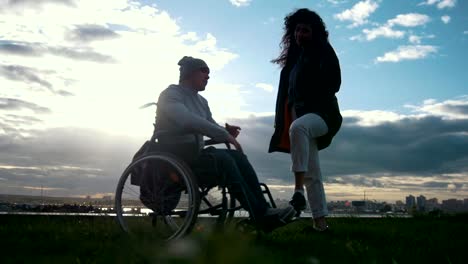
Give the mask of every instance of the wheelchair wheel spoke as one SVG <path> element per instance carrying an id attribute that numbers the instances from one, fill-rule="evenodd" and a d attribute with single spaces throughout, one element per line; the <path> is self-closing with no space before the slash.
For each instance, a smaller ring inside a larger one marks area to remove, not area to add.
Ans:
<path id="1" fill-rule="evenodd" d="M 180 228 L 179 226 L 173 218 L 174 217 L 166 215 L 165 217 L 164 215 L 164 221 L 171 229 L 175 231 L 179 229 Z"/>
<path id="2" fill-rule="evenodd" d="M 166 154 L 151 153 L 137 160 L 129 165 L 120 178 L 115 197 L 115 208 L 118 222 L 124 231 L 136 234 L 149 234 L 163 240 L 169 240 L 179 238 L 190 232 L 196 220 L 200 201 L 198 188 L 189 168 L 172 156 Z"/>

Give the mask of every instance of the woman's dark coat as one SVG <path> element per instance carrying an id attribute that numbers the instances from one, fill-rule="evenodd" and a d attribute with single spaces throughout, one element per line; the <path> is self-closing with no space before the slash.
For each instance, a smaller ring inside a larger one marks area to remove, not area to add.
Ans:
<path id="1" fill-rule="evenodd" d="M 329 146 L 333 138 L 340 128 L 342 122 L 342 118 L 335 93 L 339 91 L 341 83 L 341 76 L 339 62 L 335 52 L 328 41 L 323 47 L 320 52 L 312 53 L 304 53 L 302 62 L 297 75 L 295 94 L 298 95 L 294 103 L 296 114 L 298 118 L 308 113 L 314 113 L 322 117 L 328 126 L 328 133 L 316 139 L 319 151 Z M 287 132 L 285 125 L 289 129 L 290 123 L 286 123 L 290 118 L 285 118 L 285 105 L 287 102 L 289 83 L 289 74 L 294 64 L 284 66 L 281 72 L 277 98 L 276 103 L 275 130 L 270 142 L 269 152 L 273 152 L 277 151 L 290 153 L 290 148 L 280 146 L 281 137 L 288 135 L 282 135 Z"/>

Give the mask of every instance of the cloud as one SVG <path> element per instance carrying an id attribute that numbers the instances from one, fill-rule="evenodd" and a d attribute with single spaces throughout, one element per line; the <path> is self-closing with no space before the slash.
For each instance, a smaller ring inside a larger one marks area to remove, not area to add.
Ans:
<path id="1" fill-rule="evenodd" d="M 40 52 L 36 49 L 29 45 L 24 44 L 20 44 L 1 41 L 5 43 L 0 43 L 0 52 L 6 54 L 18 55 L 27 56 L 39 56 Z"/>
<path id="2" fill-rule="evenodd" d="M 455 0 L 441 0 L 437 5 L 438 8 L 440 9 L 447 8 L 451 8 L 455 6 L 457 1 Z"/>
<path id="3" fill-rule="evenodd" d="M 392 29 L 390 26 L 386 25 L 380 27 L 372 29 L 364 29 L 363 32 L 365 34 L 365 38 L 368 42 L 369 41 L 373 40 L 379 37 L 392 38 L 403 38 L 405 34 L 405 32 L 404 31 L 396 30 Z"/>
<path id="4" fill-rule="evenodd" d="M 0 29 L 2 36 L 0 43 L 0 51 L 2 58 L 0 69 L 0 78 L 1 96 L 7 98 L 28 98 L 28 102 L 54 109 L 38 127 L 68 127 L 78 123 L 82 127 L 93 127 L 100 131 L 144 136 L 152 131 L 153 111 L 147 110 L 137 110 L 139 106 L 150 101 L 155 101 L 160 92 L 170 84 L 178 81 L 178 67 L 177 62 L 182 56 L 187 55 L 203 58 L 209 65 L 214 75 L 239 55 L 224 47 L 217 37 L 209 32 L 183 31 L 176 18 L 155 6 L 127 0 L 83 0 L 79 1 L 29 1 L 3 2 L 2 10 L 10 10 L 0 15 Z M 13 129 L 14 125 L 10 124 L 8 129 Z M 232 91 L 239 98 L 237 91 Z"/>
<path id="5" fill-rule="evenodd" d="M 36 69 L 31 68 L 17 65 L 0 65 L 0 75 L 10 80 L 25 82 L 39 85 L 52 90 L 52 84 L 38 76 L 43 72 Z"/>
<path id="6" fill-rule="evenodd" d="M 28 56 L 37 57 L 43 56 L 47 54 L 51 54 L 53 55 L 71 59 L 80 60 L 90 61 L 102 63 L 111 63 L 116 61 L 110 56 L 98 53 L 89 48 L 54 47 L 38 43 L 18 42 L 4 41 L 4 43 L 0 44 L 0 52 L 5 54 L 12 55 Z"/>
<path id="7" fill-rule="evenodd" d="M 424 39 L 430 39 L 435 38 L 435 35 L 431 35 L 419 36 L 415 35 L 411 35 L 408 37 L 408 41 L 412 44 L 420 44 L 423 38 Z"/>
<path id="8" fill-rule="evenodd" d="M 326 185 L 328 195 L 334 199 L 344 198 L 338 194 L 346 192 L 346 197 L 361 196 L 364 188 L 375 199 L 397 199 L 413 192 L 442 197 L 456 195 L 444 190 L 450 183 L 458 186 L 456 196 L 467 195 L 468 191 L 462 184 L 468 180 L 468 96 L 443 101 L 427 100 L 420 104 L 410 107 L 411 113 L 401 114 L 379 110 L 368 111 L 348 110 L 343 111 L 344 120 L 342 128 L 329 148 L 320 152 L 322 174 L 329 179 Z M 125 136 L 117 137 L 93 130 L 73 127 L 37 130 L 27 139 L 0 134 L 0 173 L 3 179 L 0 188 L 1 193 L 14 193 L 33 194 L 33 189 L 25 190 L 22 186 L 46 186 L 51 189 L 48 195 L 83 195 L 108 192 L 113 193 L 119 176 L 144 139 Z M 252 163 L 261 181 L 275 187 L 275 198 L 282 190 L 289 197 L 293 180 L 290 170 L 290 155 L 279 153 L 266 154 L 268 145 L 273 130 L 273 116 L 251 116 L 244 118 L 229 119 L 228 122 L 241 126 L 242 130 L 239 139 L 247 156 Z"/>
<path id="9" fill-rule="evenodd" d="M 414 60 L 421 59 L 425 58 L 432 53 L 437 53 L 437 47 L 429 45 L 409 45 L 407 46 L 399 46 L 397 50 L 388 52 L 383 55 L 384 56 L 377 57 L 375 61 L 378 63 L 385 62 L 398 62 L 406 60 Z"/>
<path id="10" fill-rule="evenodd" d="M 397 25 L 407 27 L 414 27 L 423 25 L 429 22 L 430 20 L 429 16 L 422 14 L 414 13 L 411 13 L 407 14 L 401 14 L 397 15 L 394 19 L 390 19 L 387 23 L 391 26 Z"/>
<path id="11" fill-rule="evenodd" d="M 249 6 L 252 1 L 253 0 L 230 0 L 230 3 L 235 6 L 238 7 Z"/>
<path id="12" fill-rule="evenodd" d="M 460 119 L 468 119 L 468 96 L 462 96 L 456 99 L 443 101 L 444 102 L 438 102 L 432 99 L 426 100 L 420 105 L 406 105 L 407 108 L 413 109 L 413 111 L 422 114 L 426 116 L 435 116 L 440 117 L 447 120 Z"/>
<path id="13" fill-rule="evenodd" d="M 333 16 L 340 21 L 349 21 L 353 23 L 349 27 L 354 27 L 362 25 L 368 23 L 368 17 L 377 9 L 379 5 L 376 1 L 368 0 L 364 0 L 366 1 L 361 1 L 356 4 L 350 9 L 345 10 L 342 12 Z"/>
<path id="14" fill-rule="evenodd" d="M 91 41 L 111 39 L 119 37 L 119 35 L 115 32 L 106 27 L 99 25 L 79 25 L 68 33 L 68 37 L 70 40 L 77 41 L 89 42 Z"/>
<path id="15" fill-rule="evenodd" d="M 273 90 L 273 86 L 270 84 L 262 83 L 258 83 L 254 85 L 256 86 L 255 87 L 259 88 L 265 90 L 263 91 L 272 92 Z"/>
<path id="16" fill-rule="evenodd" d="M 424 2 L 422 2 L 418 5 L 434 5 L 436 4 L 438 9 L 451 8 L 455 7 L 455 6 L 457 2 L 456 0 L 428 0 Z"/>
<path id="17" fill-rule="evenodd" d="M 74 6 L 74 0 L 4 0 L 0 1 L 0 12 L 5 11 L 12 10 L 20 10 L 26 8 L 32 8 L 30 9 L 43 7 L 45 5 L 50 4 L 61 5 L 70 6 Z"/>
<path id="18" fill-rule="evenodd" d="M 448 24 L 450 22 L 451 18 L 450 16 L 446 15 L 445 15 L 441 17 L 441 21 L 442 20 L 444 24 Z"/>
<path id="19" fill-rule="evenodd" d="M 20 99 L 10 98 L 0 98 L 0 110 L 16 110 L 27 109 L 31 110 L 35 113 L 41 114 L 45 113 L 49 113 L 51 112 L 49 108 L 45 107 L 29 102 Z"/>
<path id="20" fill-rule="evenodd" d="M 400 30 L 396 30 L 392 27 L 396 26 L 409 27 L 414 27 L 423 25 L 429 22 L 430 18 L 426 15 L 414 13 L 410 13 L 408 14 L 399 14 L 394 18 L 387 21 L 384 25 L 371 29 L 363 29 L 362 32 L 364 36 L 360 35 L 354 36 L 349 39 L 354 40 L 365 40 L 370 41 L 374 40 L 379 37 L 390 38 L 403 38 L 407 32 Z"/>
<path id="21" fill-rule="evenodd" d="M 330 4 L 337 5 L 342 4 L 348 2 L 348 0 L 327 0 L 327 2 L 332 3 Z"/>
<path id="22" fill-rule="evenodd" d="M 420 36 L 412 35 L 408 37 L 410 38 L 408 39 L 410 43 L 415 44 L 420 44 L 421 42 L 421 38 Z"/>

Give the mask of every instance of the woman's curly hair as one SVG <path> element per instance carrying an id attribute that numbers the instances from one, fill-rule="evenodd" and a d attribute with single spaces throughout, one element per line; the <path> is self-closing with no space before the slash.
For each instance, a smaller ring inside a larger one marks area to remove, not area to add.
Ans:
<path id="1" fill-rule="evenodd" d="M 281 52 L 278 58 L 272 60 L 272 63 L 276 63 L 284 67 L 294 60 L 299 56 L 300 48 L 296 43 L 294 34 L 297 24 L 309 24 L 312 28 L 312 36 L 314 45 L 323 46 L 328 40 L 328 32 L 326 28 L 325 24 L 321 18 L 317 13 L 306 8 L 302 8 L 295 11 L 287 15 L 284 20 L 284 30 L 285 32 L 283 36 L 280 44 Z"/>

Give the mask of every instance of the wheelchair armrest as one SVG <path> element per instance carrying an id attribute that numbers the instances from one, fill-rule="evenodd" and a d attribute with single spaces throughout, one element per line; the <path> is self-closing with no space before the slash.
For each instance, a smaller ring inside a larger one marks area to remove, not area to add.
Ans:
<path id="1" fill-rule="evenodd" d="M 193 133 L 189 133 L 182 131 L 176 131 L 178 132 L 161 130 L 154 133 L 151 139 L 151 141 L 155 141 L 157 139 L 161 139 L 173 137 L 182 136 L 193 136 L 198 143 L 198 139 L 197 134 Z M 231 147 L 229 143 L 228 142 L 224 142 L 216 141 L 212 139 L 209 139 L 204 141 L 204 145 L 207 146 L 219 144 L 223 144 L 224 143 L 226 145 L 227 149 L 231 149 Z"/>
<path id="2" fill-rule="evenodd" d="M 182 131 L 173 131 L 159 130 L 161 131 L 154 132 L 152 137 L 152 141 L 156 140 L 157 139 L 161 139 L 173 137 L 186 136 L 192 136 L 197 139 L 197 135 L 194 133 L 190 133 Z"/>
<path id="3" fill-rule="evenodd" d="M 216 141 L 212 139 L 209 139 L 204 141 L 205 146 L 215 145 L 218 144 L 222 144 L 224 143 L 226 145 L 227 149 L 231 149 L 231 147 L 229 143 L 227 142 L 222 142 Z"/>

